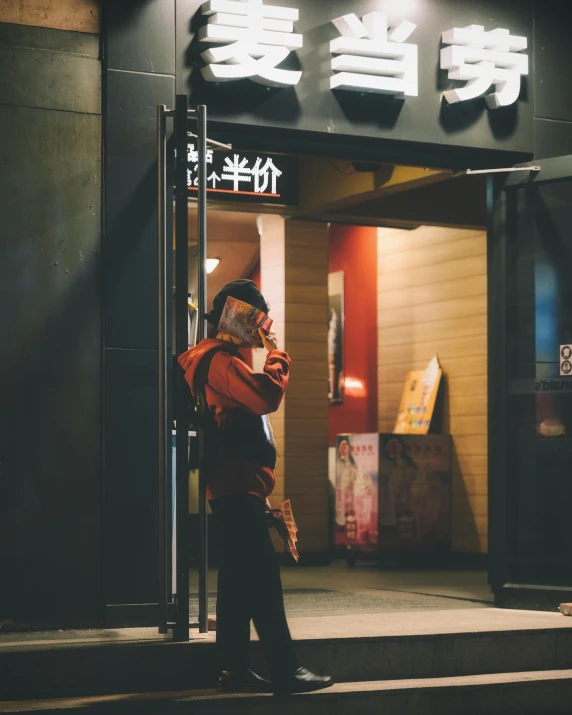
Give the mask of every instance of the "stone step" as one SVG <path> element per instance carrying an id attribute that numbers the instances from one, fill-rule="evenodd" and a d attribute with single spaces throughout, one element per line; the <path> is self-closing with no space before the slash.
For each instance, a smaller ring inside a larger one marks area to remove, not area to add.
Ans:
<path id="1" fill-rule="evenodd" d="M 530 671 L 546 671 L 572 668 L 572 621 L 558 615 L 484 609 L 479 611 L 437 614 L 407 613 L 401 620 L 385 614 L 372 621 L 365 618 L 360 622 L 355 616 L 317 623 L 318 619 L 292 619 L 300 662 L 312 670 L 332 675 L 337 682 L 350 682 L 450 677 Z M 101 695 L 134 692 L 173 691 L 213 687 L 217 673 L 214 634 L 199 637 L 197 633 L 189 643 L 176 643 L 150 632 L 147 640 L 122 640 L 120 634 L 107 631 L 107 640 L 98 640 L 97 632 L 91 632 L 92 641 L 11 641 L 0 638 L 0 700 L 12 700 Z M 252 667 L 263 675 L 265 668 L 259 643 L 252 645 Z M 318 637 L 326 631 L 332 637 Z"/>
<path id="2" fill-rule="evenodd" d="M 271 695 L 218 695 L 211 691 L 196 691 L 138 694 L 59 699 L 38 701 L 0 702 L 0 713 L 13 713 L 23 715 L 45 712 L 52 714 L 60 712 L 69 715 L 96 712 L 100 715 L 133 713 L 153 715 L 266 715 L 270 712 L 279 715 L 401 715 L 408 713 L 419 715 L 531 715 L 569 715 L 572 707 L 572 670 L 555 670 L 451 677 L 443 678 L 395 680 L 338 684 L 329 689 L 312 694 L 276 697 Z"/>

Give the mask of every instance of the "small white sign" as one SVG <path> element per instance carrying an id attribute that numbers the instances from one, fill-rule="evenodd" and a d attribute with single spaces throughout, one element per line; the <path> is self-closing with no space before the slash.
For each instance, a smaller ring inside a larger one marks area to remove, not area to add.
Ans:
<path id="1" fill-rule="evenodd" d="M 560 376 L 572 376 L 572 344 L 566 344 L 560 346 Z"/>

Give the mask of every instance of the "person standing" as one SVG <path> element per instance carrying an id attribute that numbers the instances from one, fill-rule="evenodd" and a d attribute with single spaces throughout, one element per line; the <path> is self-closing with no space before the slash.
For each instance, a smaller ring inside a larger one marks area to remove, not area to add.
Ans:
<path id="1" fill-rule="evenodd" d="M 274 335 L 259 331 L 259 345 L 268 351 L 263 371 L 259 373 L 253 371 L 240 355 L 241 341 L 217 330 L 227 298 L 232 297 L 268 313 L 268 305 L 254 282 L 247 280 L 235 280 L 223 287 L 214 299 L 212 311 L 205 316 L 211 327 L 210 336 L 178 358 L 203 420 L 212 419 L 213 430 L 204 429 L 205 447 L 208 463 L 206 479 L 207 495 L 214 517 L 220 548 L 220 564 L 218 578 L 216 642 L 222 671 L 217 683 L 218 692 L 268 692 L 283 693 L 308 692 L 331 686 L 331 677 L 316 675 L 298 663 L 285 612 L 279 564 L 268 529 L 267 511 L 270 507 L 269 497 L 273 491 L 276 450 L 268 415 L 279 408 L 288 384 L 291 360 L 285 352 L 278 350 Z M 256 629 L 269 667 L 271 682 L 263 679 L 247 668 L 251 619 Z"/>

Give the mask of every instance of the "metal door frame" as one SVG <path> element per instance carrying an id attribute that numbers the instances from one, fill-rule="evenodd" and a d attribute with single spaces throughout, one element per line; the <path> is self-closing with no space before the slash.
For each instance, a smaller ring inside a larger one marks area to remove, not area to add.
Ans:
<path id="1" fill-rule="evenodd" d="M 189 166 L 187 147 L 189 137 L 198 138 L 198 245 L 199 249 L 198 286 L 198 320 L 197 341 L 207 336 L 205 323 L 207 278 L 206 269 L 207 247 L 207 145 L 227 149 L 233 148 L 207 138 L 207 109 L 204 104 L 190 110 L 187 95 L 177 95 L 174 110 L 162 105 L 157 106 L 158 219 L 157 265 L 158 269 L 158 380 L 159 421 L 158 442 L 159 538 L 159 632 L 166 633 L 172 628 L 174 641 L 188 641 L 190 627 L 198 628 L 201 633 L 208 632 L 208 577 L 207 500 L 204 485 L 199 486 L 199 604 L 198 623 L 189 623 L 189 540 L 188 517 L 189 489 L 189 391 L 182 370 L 175 370 L 174 415 L 176 422 L 176 506 L 176 564 L 177 590 L 176 597 L 169 597 L 169 490 L 170 434 L 168 396 L 168 310 L 172 300 L 171 278 L 167 274 L 167 249 L 171 244 L 167 232 L 167 161 L 174 158 L 175 205 L 175 281 L 177 286 L 184 286 L 184 290 L 177 290 L 175 299 L 176 355 L 180 355 L 188 349 L 188 200 L 187 173 Z M 168 149 L 167 136 L 167 121 L 173 117 L 173 137 Z M 199 459 L 202 452 L 202 432 L 198 432 Z"/>

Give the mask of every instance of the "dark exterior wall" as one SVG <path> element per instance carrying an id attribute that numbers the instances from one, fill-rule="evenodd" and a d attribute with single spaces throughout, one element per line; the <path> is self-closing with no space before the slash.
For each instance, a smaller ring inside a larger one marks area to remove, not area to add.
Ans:
<path id="1" fill-rule="evenodd" d="M 105 119 L 105 189 L 106 215 L 104 235 L 105 375 L 106 406 L 105 411 L 105 599 L 108 623 L 156 622 L 156 606 L 158 598 L 157 378 L 157 175 L 156 150 L 157 104 L 174 107 L 174 45 L 175 13 L 174 0 L 131 1 L 104 2 L 102 19 L 106 42 L 104 80 L 106 84 Z M 140 604 L 140 608 L 124 608 L 125 604 Z"/>
<path id="2" fill-rule="evenodd" d="M 101 543 L 101 323 L 100 268 L 101 142 L 99 41 L 97 35 L 3 23 L 0 27 L 0 262 L 0 480 L 0 621 L 64 626 L 95 625 L 100 621 Z"/>
<path id="3" fill-rule="evenodd" d="M 572 44 L 570 40 L 570 30 L 572 26 L 572 4 L 567 0 L 535 0 L 534 48 L 535 85 L 534 138 L 534 151 L 536 160 L 572 154 L 572 94 L 569 87 L 569 74 L 572 63 Z"/>

